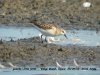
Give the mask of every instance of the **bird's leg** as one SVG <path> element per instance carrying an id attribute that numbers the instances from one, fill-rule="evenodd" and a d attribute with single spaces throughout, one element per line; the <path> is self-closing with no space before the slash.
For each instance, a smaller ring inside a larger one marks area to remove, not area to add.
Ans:
<path id="1" fill-rule="evenodd" d="M 45 36 L 45 40 L 47 43 L 47 36 Z"/>
<path id="2" fill-rule="evenodd" d="M 44 35 L 41 35 L 41 41 L 43 44 L 42 36 Z"/>

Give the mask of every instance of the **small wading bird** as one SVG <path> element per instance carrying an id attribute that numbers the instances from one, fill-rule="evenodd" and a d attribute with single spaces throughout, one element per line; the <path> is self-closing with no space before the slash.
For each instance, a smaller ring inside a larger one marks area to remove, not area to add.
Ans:
<path id="1" fill-rule="evenodd" d="M 45 39 L 46 43 L 47 41 L 46 37 L 49 36 L 56 37 L 54 36 L 64 35 L 67 39 L 66 33 L 67 32 L 63 29 L 54 24 L 40 24 L 37 20 L 33 20 L 29 23 L 33 23 L 34 27 L 40 31 L 42 33 L 41 38 L 42 39 L 42 36 L 45 35 L 46 36 Z M 42 42 L 43 42 L 44 41 L 42 41 Z"/>

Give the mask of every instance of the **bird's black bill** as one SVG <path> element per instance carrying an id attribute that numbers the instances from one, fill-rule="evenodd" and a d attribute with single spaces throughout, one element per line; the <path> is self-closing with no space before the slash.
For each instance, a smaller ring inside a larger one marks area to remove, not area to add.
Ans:
<path id="1" fill-rule="evenodd" d="M 69 39 L 68 38 L 66 34 L 65 35 L 64 33 L 65 38 Z"/>

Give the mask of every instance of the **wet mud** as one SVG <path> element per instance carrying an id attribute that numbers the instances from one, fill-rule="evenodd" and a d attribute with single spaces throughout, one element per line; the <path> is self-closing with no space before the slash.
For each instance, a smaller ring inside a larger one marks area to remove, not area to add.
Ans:
<path id="1" fill-rule="evenodd" d="M 100 46 L 94 47 L 83 46 L 73 45 L 63 46 L 52 44 L 47 44 L 46 42 L 42 43 L 41 42 L 40 38 L 36 37 L 28 39 L 23 39 L 16 41 L 10 40 L 12 41 L 0 41 L 0 62 L 4 65 L 8 67 L 11 67 L 6 63 L 10 62 L 15 65 L 18 66 L 24 66 L 24 67 L 28 66 L 33 67 L 31 66 L 36 67 L 42 67 L 53 66 L 57 66 L 56 62 L 58 62 L 60 65 L 65 66 L 75 66 L 74 60 L 76 60 L 77 63 L 81 66 L 100 66 L 100 60 L 99 62 L 100 56 Z"/>

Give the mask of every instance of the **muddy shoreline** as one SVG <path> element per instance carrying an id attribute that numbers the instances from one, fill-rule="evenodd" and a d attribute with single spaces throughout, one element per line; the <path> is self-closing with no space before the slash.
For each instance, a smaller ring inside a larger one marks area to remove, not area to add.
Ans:
<path id="1" fill-rule="evenodd" d="M 91 29 L 100 30 L 100 17 L 99 12 L 100 14 L 100 7 L 99 9 L 100 5 L 100 0 L 95 0 L 97 1 L 91 0 L 88 1 L 91 2 L 92 6 L 88 8 L 84 8 L 83 5 L 83 3 L 86 1 L 70 0 L 72 1 L 67 0 L 64 2 L 60 0 L 13 0 L 15 1 L 9 0 L 1 0 L 0 3 L 0 25 L 2 24 L 6 24 L 8 26 L 12 25 L 13 26 L 32 26 L 29 24 L 31 20 L 36 19 L 42 23 L 54 23 L 58 25 L 66 28 L 68 27 L 69 30 L 69 28 L 73 28 L 80 29 L 78 28 L 87 29 Z"/>
<path id="2" fill-rule="evenodd" d="M 25 67 L 28 66 L 33 67 L 31 66 L 36 67 L 42 67 L 53 66 L 57 66 L 56 63 L 56 61 L 60 63 L 61 65 L 66 66 L 75 66 L 74 62 L 74 58 L 80 66 L 87 66 L 85 65 L 89 66 L 93 65 L 94 66 L 99 66 L 100 68 L 100 60 L 99 62 L 100 56 L 100 46 L 95 47 L 81 46 L 74 45 L 62 46 L 51 44 L 44 43 L 44 44 L 40 42 L 40 38 L 36 37 L 28 39 L 23 39 L 16 41 L 5 41 L 1 43 L 0 44 L 0 63 L 8 67 L 11 67 L 6 63 L 10 62 L 17 66 L 21 67 L 21 66 Z"/>

